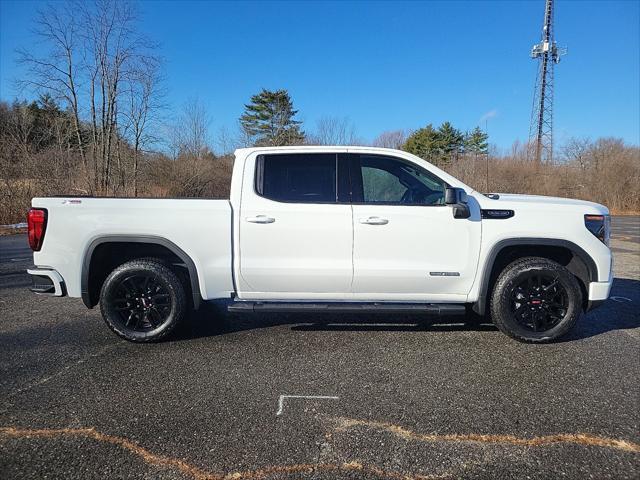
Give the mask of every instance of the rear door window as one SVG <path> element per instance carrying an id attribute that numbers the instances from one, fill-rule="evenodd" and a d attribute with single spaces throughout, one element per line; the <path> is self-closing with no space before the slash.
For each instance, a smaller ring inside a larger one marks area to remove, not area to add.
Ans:
<path id="1" fill-rule="evenodd" d="M 272 200 L 283 202 L 308 203 L 337 203 L 337 154 L 311 154 L 297 154 L 263 155 L 258 157 L 256 172 L 256 190 L 259 195 Z"/>

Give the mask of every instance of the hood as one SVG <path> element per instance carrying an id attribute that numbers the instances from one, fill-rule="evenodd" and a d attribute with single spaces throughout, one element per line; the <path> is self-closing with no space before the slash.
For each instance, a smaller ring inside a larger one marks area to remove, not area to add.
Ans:
<path id="1" fill-rule="evenodd" d="M 554 208 L 555 207 L 571 207 L 583 209 L 588 213 L 610 214 L 606 206 L 592 202 L 577 199 L 545 196 L 533 195 L 507 194 L 499 193 L 497 194 L 488 194 L 499 198 L 489 197 L 485 197 L 490 203 L 489 208 L 511 208 L 516 209 L 520 206 L 525 207 L 529 206 L 534 207 Z M 483 201 L 483 204 L 488 203 Z"/>

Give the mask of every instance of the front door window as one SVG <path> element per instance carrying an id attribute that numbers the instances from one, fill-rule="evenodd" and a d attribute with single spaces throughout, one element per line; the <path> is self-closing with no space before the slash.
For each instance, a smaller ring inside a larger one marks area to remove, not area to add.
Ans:
<path id="1" fill-rule="evenodd" d="M 446 183 L 428 172 L 401 160 L 389 157 L 370 155 L 361 155 L 360 160 L 362 183 L 362 202 L 369 204 L 408 205 L 444 205 Z"/>

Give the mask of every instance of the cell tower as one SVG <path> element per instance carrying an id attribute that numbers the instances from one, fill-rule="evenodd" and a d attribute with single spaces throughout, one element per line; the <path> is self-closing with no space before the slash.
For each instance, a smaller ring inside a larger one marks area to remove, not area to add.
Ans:
<path id="1" fill-rule="evenodd" d="M 539 66 L 536 80 L 529 137 L 529 145 L 533 150 L 535 161 L 539 164 L 543 162 L 551 162 L 553 158 L 553 106 L 554 84 L 554 65 L 559 63 L 561 56 L 566 54 L 566 48 L 559 48 L 555 41 L 553 31 L 553 0 L 546 0 L 544 20 L 541 41 L 533 46 L 531 52 L 531 58 L 539 60 Z"/>

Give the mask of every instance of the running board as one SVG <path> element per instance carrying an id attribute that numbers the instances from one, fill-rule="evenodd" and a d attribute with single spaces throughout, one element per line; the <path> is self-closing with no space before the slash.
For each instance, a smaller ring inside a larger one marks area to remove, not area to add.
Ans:
<path id="1" fill-rule="evenodd" d="M 264 302 L 238 301 L 227 306 L 229 312 L 241 313 L 264 312 L 293 313 L 302 313 L 306 312 L 321 313 L 325 312 L 330 313 L 424 313 L 441 316 L 452 315 L 464 315 L 466 310 L 465 304 L 430 304 L 408 303 L 347 303 L 339 302 L 317 303 Z"/>

